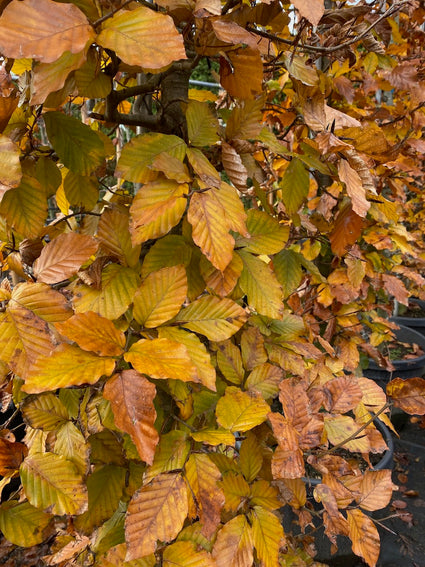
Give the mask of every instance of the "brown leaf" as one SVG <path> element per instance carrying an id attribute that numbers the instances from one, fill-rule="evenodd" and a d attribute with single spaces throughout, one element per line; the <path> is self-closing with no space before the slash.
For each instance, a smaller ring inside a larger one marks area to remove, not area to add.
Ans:
<path id="1" fill-rule="evenodd" d="M 105 386 L 103 394 L 111 403 L 115 423 L 121 429 L 129 434 L 137 448 L 141 458 L 148 464 L 152 464 L 159 437 L 154 425 L 157 416 L 153 401 L 156 395 L 155 385 L 150 382 L 141 374 L 134 370 L 125 370 L 116 374 L 109 379 Z"/>
<path id="2" fill-rule="evenodd" d="M 397 378 L 391 381 L 387 386 L 387 394 L 391 399 L 395 407 L 398 407 L 410 415 L 425 415 L 425 379 L 417 377 L 404 380 L 400 378 Z"/>
<path id="3" fill-rule="evenodd" d="M 225 142 L 222 142 L 222 162 L 227 174 L 234 185 L 242 192 L 247 192 L 247 183 L 248 173 L 246 168 L 242 161 L 240 154 L 230 145 Z"/>
<path id="4" fill-rule="evenodd" d="M 325 11 L 325 7 L 324 0 L 294 0 L 293 5 L 294 3 L 295 8 L 299 11 L 300 15 L 306 19 L 315 26 L 317 26 L 323 15 Z"/>
<path id="5" fill-rule="evenodd" d="M 347 160 L 341 159 L 338 166 L 338 173 L 341 181 L 345 183 L 347 193 L 351 199 L 353 212 L 361 217 L 365 217 L 370 207 L 370 203 L 366 200 L 365 190 L 363 186 L 362 181 L 359 175 L 349 164 Z"/>
<path id="6" fill-rule="evenodd" d="M 359 509 L 347 510 L 347 515 L 349 526 L 349 536 L 352 542 L 353 552 L 363 558 L 370 567 L 375 567 L 379 556 L 380 546 L 380 540 L 378 532 L 372 520 Z"/>
<path id="7" fill-rule="evenodd" d="M 262 91 L 263 67 L 261 56 L 259 52 L 248 47 L 249 48 L 241 48 L 228 53 L 226 57 L 220 57 L 220 80 L 223 88 L 228 91 L 231 96 L 242 99 L 252 99 Z"/>
<path id="8" fill-rule="evenodd" d="M 354 408 L 362 399 L 363 394 L 355 379 L 347 377 L 339 377 L 327 382 L 324 387 L 325 396 L 324 405 L 327 410 L 333 413 L 346 413 Z"/>
<path id="9" fill-rule="evenodd" d="M 0 438 L 0 475 L 7 477 L 12 475 L 17 472 L 22 462 L 28 453 L 28 450 L 25 444 L 18 442 L 12 442 L 4 438 Z"/>
<path id="10" fill-rule="evenodd" d="M 271 468 L 274 479 L 287 478 L 297 478 L 305 475 L 305 470 L 302 451 L 299 447 L 298 438 L 298 434 L 296 430 L 282 415 L 275 413 L 269 413 L 268 418 L 272 426 L 273 432 L 279 445 L 274 454 L 273 453 Z"/>

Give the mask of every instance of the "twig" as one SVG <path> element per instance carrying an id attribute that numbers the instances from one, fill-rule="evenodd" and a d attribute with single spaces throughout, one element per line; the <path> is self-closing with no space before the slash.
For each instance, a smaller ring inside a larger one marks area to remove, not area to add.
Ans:
<path id="1" fill-rule="evenodd" d="M 100 217 L 102 215 L 100 213 L 85 211 L 81 212 L 79 212 L 71 213 L 52 222 L 50 226 L 55 226 L 55 225 L 60 223 L 61 222 L 66 221 L 71 218 L 81 215 L 89 215 L 96 216 Z"/>
<path id="2" fill-rule="evenodd" d="M 116 13 L 127 5 L 131 3 L 133 0 L 126 0 L 123 4 L 115 8 L 110 12 L 92 23 L 92 25 L 95 29 L 97 27 L 105 21 L 110 18 L 114 16 L 115 12 Z"/>

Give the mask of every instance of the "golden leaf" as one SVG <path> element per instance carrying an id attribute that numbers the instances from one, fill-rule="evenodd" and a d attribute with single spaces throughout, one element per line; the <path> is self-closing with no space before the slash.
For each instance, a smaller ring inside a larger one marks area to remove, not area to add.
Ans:
<path id="1" fill-rule="evenodd" d="M 160 379 L 178 379 L 184 381 L 190 381 L 199 382 L 196 366 L 192 362 L 185 345 L 169 339 L 163 338 L 149 340 L 142 339 L 132 345 L 130 349 L 124 356 L 125 360 L 131 363 L 136 370 L 153 378 Z"/>
<path id="2" fill-rule="evenodd" d="M 51 522 L 52 516 L 34 507 L 27 501 L 17 503 L 15 499 L 2 503 L 0 510 L 0 528 L 5 538 L 12 543 L 20 547 L 31 547 L 41 543 L 45 539 L 47 531 L 46 529 Z"/>
<path id="3" fill-rule="evenodd" d="M 387 394 L 392 400 L 393 404 L 409 414 L 425 415 L 425 380 L 421 378 L 412 378 L 404 380 L 400 378 L 396 378 L 387 384 Z"/>
<path id="4" fill-rule="evenodd" d="M 251 513 L 252 521 L 252 533 L 254 546 L 259 560 L 264 567 L 273 567 L 278 564 L 278 558 L 279 550 L 284 540 L 284 532 L 280 521 L 271 511 L 265 510 L 259 506 L 255 506 Z"/>
<path id="5" fill-rule="evenodd" d="M 179 541 L 166 547 L 163 554 L 163 567 L 216 567 L 216 562 L 206 550 L 196 550 L 194 544 L 189 541 Z"/>
<path id="6" fill-rule="evenodd" d="M 156 387 L 142 375 L 134 370 L 125 370 L 111 377 L 106 384 L 103 393 L 104 397 L 110 401 L 114 415 L 115 424 L 121 429 L 129 434 L 137 448 L 141 458 L 149 464 L 152 464 L 159 437 L 158 433 L 154 426 L 155 420 L 157 416 L 153 401 L 156 395 Z"/>
<path id="7" fill-rule="evenodd" d="M 391 481 L 391 476 L 392 470 L 366 470 L 363 474 L 359 488 L 359 493 L 356 497 L 356 500 L 362 509 L 372 511 L 384 508 L 389 504 L 393 490 L 396 488 Z"/>
<path id="8" fill-rule="evenodd" d="M 149 483 L 136 492 L 129 504 L 125 524 L 126 541 L 128 546 L 126 561 L 143 557 L 155 552 L 158 539 L 162 542 L 168 542 L 174 539 L 182 528 L 188 512 L 187 491 L 186 483 L 179 473 L 158 475 Z"/>
<path id="9" fill-rule="evenodd" d="M 26 377 L 26 381 L 22 388 L 22 390 L 28 393 L 38 393 L 65 387 L 83 384 L 93 384 L 98 381 L 101 376 L 110 376 L 114 369 L 116 360 L 109 358 L 102 358 L 90 352 L 82 350 L 76 346 L 65 344 L 61 344 L 48 356 L 41 356 L 31 368 Z"/>
<path id="10" fill-rule="evenodd" d="M 363 431 L 356 435 L 356 433 L 360 427 L 350 416 L 336 415 L 327 417 L 325 415 L 324 424 L 324 428 L 330 442 L 335 445 L 342 443 L 344 448 L 350 451 L 366 453 L 370 450 L 370 444 L 366 433 Z M 353 435 L 353 439 L 347 440 Z"/>
<path id="11" fill-rule="evenodd" d="M 233 432 L 239 431 L 242 432 L 247 431 L 264 422 L 267 418 L 270 407 L 257 392 L 243 392 L 234 386 L 227 387 L 224 395 L 219 399 L 216 409 L 217 422 L 223 427 Z"/>
<path id="12" fill-rule="evenodd" d="M 129 229 L 129 214 L 127 209 L 123 208 L 114 207 L 108 208 L 103 212 L 98 224 L 97 237 L 100 242 L 100 248 L 110 255 L 115 256 L 124 266 L 135 267 L 138 265 L 141 247 L 138 245 L 133 246 L 131 242 L 131 237 Z"/>
<path id="13" fill-rule="evenodd" d="M 180 310 L 181 306 L 186 299 L 187 291 L 187 278 L 184 266 L 179 265 L 177 266 L 167 267 L 155 272 L 150 273 L 136 292 L 134 296 L 134 307 L 133 311 L 135 320 L 146 328 L 154 328 L 173 318 Z"/>
<path id="14" fill-rule="evenodd" d="M 141 66 L 146 70 L 158 70 L 176 61 L 187 58 L 183 43 L 183 38 L 178 32 L 171 17 L 142 6 L 130 10 L 121 10 L 111 18 L 106 19 L 102 26 L 102 30 L 96 40 L 101 46 L 115 51 L 120 58 L 128 64 Z"/>

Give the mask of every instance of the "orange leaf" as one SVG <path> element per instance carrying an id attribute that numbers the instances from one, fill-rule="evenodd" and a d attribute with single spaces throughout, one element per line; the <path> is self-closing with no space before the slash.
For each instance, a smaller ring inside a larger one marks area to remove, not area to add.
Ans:
<path id="1" fill-rule="evenodd" d="M 239 48 L 233 51 L 228 52 L 226 57 L 220 57 L 220 81 L 224 89 L 232 96 L 241 99 L 253 99 L 258 94 L 262 92 L 263 66 L 260 53 L 256 50 L 247 47 L 245 48 Z"/>
<path id="2" fill-rule="evenodd" d="M 346 413 L 354 408 L 362 399 L 363 394 L 357 382 L 351 377 L 338 377 L 327 382 L 323 389 L 325 396 L 324 405 L 327 410 L 333 413 Z"/>
<path id="3" fill-rule="evenodd" d="M 370 207 L 370 203 L 367 201 L 364 186 L 363 188 L 362 180 L 359 175 L 349 164 L 347 160 L 341 159 L 338 166 L 338 173 L 341 181 L 345 183 L 347 193 L 351 199 L 353 212 L 361 217 L 365 217 Z"/>
<path id="4" fill-rule="evenodd" d="M 330 238 L 332 251 L 339 256 L 343 256 L 347 251 L 357 240 L 361 233 L 364 222 L 362 218 L 353 211 L 350 205 L 346 205 L 339 213 L 337 217 L 332 231 L 329 236 Z"/>
<path id="5" fill-rule="evenodd" d="M 124 333 L 116 328 L 112 321 L 103 317 L 92 311 L 76 314 L 63 323 L 57 323 L 56 327 L 60 333 L 78 344 L 84 350 L 94 352 L 100 356 L 120 356 L 123 352 L 125 345 L 125 337 Z"/>
<path id="6" fill-rule="evenodd" d="M 33 58 L 47 63 L 55 61 L 66 51 L 77 53 L 83 50 L 87 43 L 94 38 L 94 31 L 84 14 L 74 4 L 60 4 L 51 0 L 14 0 L 4 10 L 0 20 L 0 49 L 3 55 L 12 58 Z"/>
<path id="7" fill-rule="evenodd" d="M 378 470 L 374 471 L 370 470 L 366 470 L 363 475 L 359 488 L 359 493 L 356 497 L 356 500 L 364 510 L 373 511 L 386 507 L 390 501 L 393 489 L 396 489 L 391 480 L 391 470 Z"/>
<path id="8" fill-rule="evenodd" d="M 129 504 L 125 524 L 126 541 L 128 546 L 127 561 L 147 556 L 156 550 L 157 540 L 168 542 L 174 539 L 180 531 L 188 513 L 187 490 L 186 484 L 181 475 L 172 473 L 158 475 L 148 484 L 135 493 Z"/>
<path id="9" fill-rule="evenodd" d="M 151 465 L 159 439 L 159 435 L 154 426 L 155 420 L 157 415 L 153 403 L 156 393 L 155 386 L 135 370 L 125 370 L 113 376 L 106 383 L 103 394 L 111 403 L 115 424 L 121 429 L 129 434 L 137 448 L 142 460 Z"/>
<path id="10" fill-rule="evenodd" d="M 379 556 L 380 544 L 380 540 L 378 532 L 372 520 L 359 509 L 353 509 L 351 510 L 347 510 L 347 517 L 349 525 L 349 536 L 352 542 L 352 549 L 355 554 L 363 558 L 370 567 L 375 567 Z"/>
<path id="11" fill-rule="evenodd" d="M 396 378 L 387 385 L 387 394 L 392 400 L 394 405 L 409 414 L 425 415 L 425 380 L 422 378 L 412 378 L 404 380 L 400 378 Z"/>
<path id="12" fill-rule="evenodd" d="M 319 22 L 325 11 L 325 7 L 324 0 L 294 0 L 293 4 L 298 11 L 302 17 L 306 18 L 309 22 L 315 26 L 317 26 Z"/>
<path id="13" fill-rule="evenodd" d="M 40 282 L 51 284 L 57 283 L 67 279 L 76 273 L 83 263 L 87 261 L 96 251 L 98 247 L 98 243 L 90 236 L 74 233 L 69 233 L 60 235 L 45 246 L 42 251 L 39 257 L 33 264 L 34 274 Z"/>

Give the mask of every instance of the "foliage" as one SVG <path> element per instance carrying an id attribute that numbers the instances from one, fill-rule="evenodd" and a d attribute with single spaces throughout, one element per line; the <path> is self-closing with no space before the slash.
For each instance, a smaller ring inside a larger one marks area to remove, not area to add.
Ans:
<path id="1" fill-rule="evenodd" d="M 312 537 L 303 534 L 317 514 L 335 550 L 337 534 L 350 537 L 354 551 L 373 567 L 379 555 L 379 534 L 369 513 L 388 505 L 393 488 L 390 470 L 373 470 L 369 455 L 385 451 L 385 443 L 372 422 L 377 414 L 389 425 L 387 395 L 361 373 L 364 355 L 379 357 L 378 345 L 392 333 L 386 318 L 392 298 L 406 305 L 410 286 L 423 286 L 423 195 L 424 111 L 423 8 L 413 1 L 342 4 L 325 11 L 323 0 L 247 3 L 231 0 L 137 2 L 13 0 L 2 3 L 0 21 L 1 82 L 0 135 L 0 230 L 3 278 L 1 286 L 0 364 L 3 407 L 12 399 L 26 422 L 26 436 L 19 441 L 5 428 L 0 438 L 1 488 L 18 475 L 22 486 L 0 505 L 0 528 L 6 538 L 22 547 L 53 541 L 47 565 L 268 567 L 314 565 Z M 407 412 L 425 414 L 423 379 L 391 382 L 388 397 Z M 220 93 L 189 89 L 189 78 L 201 60 L 220 70 Z M 303 532 L 299 537 L 283 530 L 278 509 L 290 505 Z M 322 481 L 314 490 L 315 511 L 303 480 L 312 470 Z"/>

